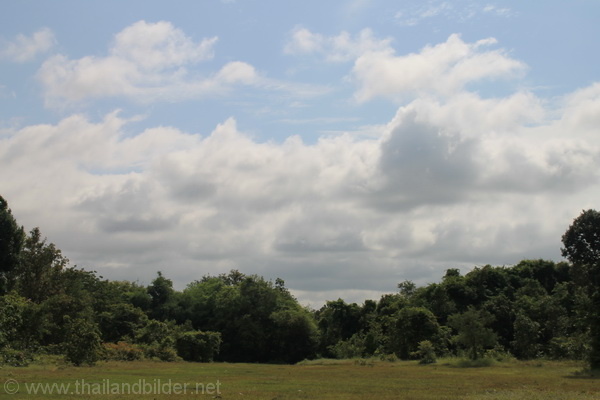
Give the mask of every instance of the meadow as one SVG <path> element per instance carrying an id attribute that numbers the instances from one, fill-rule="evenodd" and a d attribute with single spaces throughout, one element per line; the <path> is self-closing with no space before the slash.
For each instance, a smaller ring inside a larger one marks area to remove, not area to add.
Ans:
<path id="1" fill-rule="evenodd" d="M 487 367 L 473 368 L 458 367 L 455 360 L 441 360 L 431 365 L 420 365 L 414 361 L 389 362 L 376 360 L 317 360 L 304 362 L 294 365 L 164 362 L 145 361 L 131 362 L 104 362 L 92 367 L 75 367 L 59 363 L 38 363 L 25 367 L 1 367 L 0 372 L 0 398 L 17 400 L 34 398 L 53 399 L 174 399 L 178 398 L 267 399 L 431 399 L 542 400 L 600 399 L 600 379 L 581 373 L 583 365 L 579 363 L 544 361 L 521 362 L 515 361 L 499 362 Z"/>

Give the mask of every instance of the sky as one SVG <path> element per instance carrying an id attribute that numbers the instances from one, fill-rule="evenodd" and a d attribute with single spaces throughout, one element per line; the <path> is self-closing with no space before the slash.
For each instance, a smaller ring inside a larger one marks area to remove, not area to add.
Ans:
<path id="1" fill-rule="evenodd" d="M 600 188 L 600 0 L 493 1 L 278 0 L 76 1 L 0 1 L 0 194 L 7 200 L 17 221 L 28 231 L 36 227 L 76 266 L 98 271 L 103 277 L 149 284 L 160 270 L 180 290 L 194 280 L 235 269 L 269 279 L 282 278 L 301 303 L 318 309 L 327 299 L 360 302 L 394 292 L 398 283 L 408 279 L 421 285 L 440 281 L 448 268 L 459 268 L 463 274 L 485 264 L 511 266 L 526 258 L 560 261 L 561 236 L 583 209 L 599 208 Z"/>

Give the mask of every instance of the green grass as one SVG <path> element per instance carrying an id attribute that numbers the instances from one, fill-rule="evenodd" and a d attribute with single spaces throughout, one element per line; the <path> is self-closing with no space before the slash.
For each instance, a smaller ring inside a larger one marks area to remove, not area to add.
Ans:
<path id="1" fill-rule="evenodd" d="M 314 360 L 292 365 L 238 364 L 217 363 L 207 364 L 149 362 L 105 362 L 93 367 L 74 367 L 53 363 L 38 363 L 25 368 L 0 367 L 0 399 L 29 399 L 33 398 L 56 399 L 175 399 L 180 398 L 209 399 L 213 398 L 232 399 L 433 399 L 503 400 L 524 399 L 538 400 L 600 399 L 600 379 L 577 373 L 584 365 L 570 362 L 497 362 L 488 367 L 474 368 L 460 368 L 455 360 L 440 360 L 437 364 L 419 365 L 417 361 L 393 363 L 371 359 L 367 360 Z M 157 385 L 159 379 L 164 393 L 132 394 L 102 394 L 102 390 L 121 385 L 133 385 L 143 380 L 148 383 Z M 27 394 L 26 385 L 37 384 L 68 384 L 73 392 L 78 381 L 81 389 L 80 394 Z M 165 393 L 169 380 L 174 385 L 187 386 L 186 394 Z M 195 392 L 196 384 L 204 384 L 205 394 Z M 5 392 L 5 383 L 7 389 L 14 390 L 18 385 L 19 391 L 11 396 Z M 82 380 L 88 384 L 87 392 L 83 391 Z M 218 383 L 220 394 L 215 390 Z"/>

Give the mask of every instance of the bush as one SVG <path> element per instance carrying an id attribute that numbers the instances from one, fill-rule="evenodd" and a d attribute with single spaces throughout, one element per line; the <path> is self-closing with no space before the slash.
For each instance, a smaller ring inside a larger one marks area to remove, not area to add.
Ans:
<path id="1" fill-rule="evenodd" d="M 188 331 L 184 333 L 177 338 L 176 343 L 177 354 L 186 361 L 207 362 L 211 362 L 219 352 L 221 343 L 221 334 L 217 332 Z"/>
<path id="2" fill-rule="evenodd" d="M 499 362 L 505 361 L 514 360 L 514 356 L 510 353 L 505 350 L 503 346 L 498 345 L 491 349 L 486 351 L 485 354 L 485 358 L 489 358 Z"/>
<path id="3" fill-rule="evenodd" d="M 379 349 L 375 352 L 374 356 L 378 356 L 381 361 L 393 362 L 397 362 L 399 359 L 394 352 L 389 354 L 384 353 Z"/>
<path id="4" fill-rule="evenodd" d="M 568 337 L 555 337 L 550 340 L 549 345 L 549 355 L 555 359 L 568 359 L 585 360 L 589 353 L 590 355 L 591 349 L 588 335 L 583 335 Z"/>
<path id="5" fill-rule="evenodd" d="M 366 349 L 364 336 L 356 334 L 347 340 L 341 340 L 334 345 L 329 347 L 329 349 L 337 359 L 348 359 L 352 358 L 363 357 L 365 354 Z"/>
<path id="6" fill-rule="evenodd" d="M 417 355 L 420 359 L 420 364 L 429 364 L 436 363 L 437 360 L 433 344 L 430 341 L 427 340 L 419 342 L 418 348 Z"/>
<path id="7" fill-rule="evenodd" d="M 177 354 L 174 348 L 175 341 L 173 337 L 173 329 L 166 323 L 155 320 L 149 320 L 145 326 L 136 331 L 135 339 L 140 345 L 146 358 L 151 359 L 156 359 L 169 362 L 175 361 L 180 359 Z"/>
<path id="8" fill-rule="evenodd" d="M 139 346 L 125 342 L 121 341 L 115 343 L 103 343 L 104 351 L 104 357 L 106 360 L 123 361 L 130 361 L 139 360 L 143 359 L 144 355 L 143 350 Z"/>
<path id="9" fill-rule="evenodd" d="M 93 365 L 100 358 L 102 346 L 99 332 L 96 324 L 86 319 L 78 318 L 70 320 L 67 316 L 67 327 L 66 325 L 67 337 L 65 343 L 65 360 L 77 366 L 84 364 Z"/>
<path id="10" fill-rule="evenodd" d="M 0 365 L 8 365 L 18 367 L 23 367 L 28 366 L 31 361 L 33 361 L 33 357 L 29 352 L 20 350 L 16 350 L 9 347 L 4 347 L 0 352 Z"/>
<path id="11" fill-rule="evenodd" d="M 175 349 L 171 346 L 165 343 L 160 344 L 158 343 L 154 343 L 150 345 L 144 345 L 142 346 L 145 357 L 151 359 L 156 359 L 162 361 L 168 362 L 172 362 L 180 360 Z"/>

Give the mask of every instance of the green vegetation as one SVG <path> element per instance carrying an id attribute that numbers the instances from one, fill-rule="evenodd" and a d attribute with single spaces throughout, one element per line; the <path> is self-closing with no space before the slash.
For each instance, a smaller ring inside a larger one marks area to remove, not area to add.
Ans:
<path id="1" fill-rule="evenodd" d="M 145 361 L 123 362 L 101 362 L 93 367 L 78 368 L 52 363 L 45 365 L 37 363 L 25 368 L 3 367 L 0 374 L 0 392 L 9 378 L 19 383 L 19 393 L 4 397 L 17 400 L 34 398 L 55 399 L 85 398 L 106 399 L 171 399 L 175 398 L 299 399 L 388 400 L 395 399 L 429 400 L 476 399 L 501 399 L 588 400 L 600 398 L 598 380 L 575 374 L 582 369 L 582 363 L 545 361 L 541 367 L 539 362 L 498 362 L 487 368 L 459 368 L 449 359 L 440 359 L 436 364 L 422 365 L 415 361 L 386 362 L 377 360 L 364 360 L 360 363 L 349 360 L 316 360 L 293 365 L 207 363 L 190 363 L 184 362 L 166 363 Z M 170 383 L 159 392 L 150 387 L 150 394 L 102 394 L 102 383 L 110 383 L 119 387 L 136 385 L 142 380 L 147 383 L 157 382 Z M 75 385 L 84 380 L 87 386 L 79 385 L 79 395 L 27 394 L 27 387 L 40 384 L 70 385 L 69 390 L 75 392 Z M 183 395 L 165 394 L 166 389 L 187 385 L 187 393 Z M 197 384 L 199 389 L 197 396 L 192 394 Z M 91 395 L 95 387 L 97 395 Z"/>
<path id="2" fill-rule="evenodd" d="M 28 234 L 16 223 L 5 200 L 0 196 L 0 327 L 0 365 L 25 365 L 43 354 L 60 355 L 73 365 L 92 365 L 100 360 L 158 360 L 165 361 L 291 363 L 313 358 L 336 358 L 421 360 L 424 364 L 434 364 L 436 359 L 451 356 L 466 357 L 465 366 L 489 365 L 494 360 L 516 358 L 526 360 L 542 357 L 549 359 L 587 360 L 592 369 L 600 369 L 600 214 L 590 209 L 575 220 L 563 237 L 563 253 L 571 263 L 540 260 L 525 260 L 512 267 L 478 266 L 463 276 L 458 269 L 448 269 L 440 282 L 420 287 L 409 281 L 400 282 L 398 292 L 358 305 L 340 299 L 328 302 L 318 310 L 309 310 L 299 305 L 280 278 L 273 282 L 256 275 L 246 275 L 236 270 L 216 276 L 207 275 L 191 283 L 182 291 L 175 290 L 171 280 L 159 272 L 150 285 L 144 286 L 131 282 L 105 280 L 94 272 L 72 267 L 54 244 L 46 242 L 37 227 Z"/>

